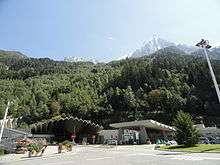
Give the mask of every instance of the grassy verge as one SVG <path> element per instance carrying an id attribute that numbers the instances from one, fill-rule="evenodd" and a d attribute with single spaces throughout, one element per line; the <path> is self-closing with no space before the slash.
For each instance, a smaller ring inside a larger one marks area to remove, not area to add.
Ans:
<path id="1" fill-rule="evenodd" d="M 186 147 L 182 145 L 170 146 L 161 146 L 160 148 L 161 150 L 172 151 L 177 151 L 192 152 L 201 152 L 199 153 L 206 152 L 219 152 L 220 154 L 220 144 L 197 144 L 196 146 L 192 147 Z"/>
<path id="2" fill-rule="evenodd" d="M 0 155 L 4 155 L 4 150 L 0 148 Z"/>

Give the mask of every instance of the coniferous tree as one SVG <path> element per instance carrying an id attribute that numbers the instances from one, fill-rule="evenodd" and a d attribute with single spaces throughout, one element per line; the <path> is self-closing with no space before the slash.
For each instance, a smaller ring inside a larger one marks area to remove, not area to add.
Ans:
<path id="1" fill-rule="evenodd" d="M 187 113 L 182 112 L 184 111 L 179 111 L 177 114 L 173 124 L 174 124 L 175 128 L 176 128 L 175 137 L 176 140 L 179 145 L 184 145 L 188 147 L 193 146 L 198 143 L 200 135 L 199 131 L 198 130 L 195 126 L 193 122 L 192 117 Z"/>

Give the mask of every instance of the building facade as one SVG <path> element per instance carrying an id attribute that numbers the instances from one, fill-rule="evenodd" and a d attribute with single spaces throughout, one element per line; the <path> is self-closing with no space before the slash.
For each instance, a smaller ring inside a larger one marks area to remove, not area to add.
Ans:
<path id="1" fill-rule="evenodd" d="M 54 136 L 53 140 L 59 142 L 65 140 L 71 140 L 74 138 L 76 143 L 83 143 L 81 142 L 90 143 L 94 143 L 94 138 L 95 136 L 95 141 L 97 140 L 97 136 L 99 131 L 103 129 L 102 126 L 99 125 L 87 120 L 78 119 L 77 117 L 65 117 L 67 118 L 56 120 L 49 120 L 45 122 L 41 122 L 31 125 L 31 130 L 32 134 L 36 135 L 39 134 L 45 134 L 54 135 Z"/>
<path id="2" fill-rule="evenodd" d="M 108 130 L 100 132 L 100 136 L 103 136 L 104 140 L 107 140 L 104 138 L 108 138 L 118 140 L 118 144 L 145 144 L 156 143 L 159 141 L 166 140 L 170 140 L 172 137 L 172 135 L 175 130 L 173 127 L 163 124 L 153 120 L 141 120 L 139 121 L 123 122 L 110 124 L 111 127 L 118 130 Z"/>

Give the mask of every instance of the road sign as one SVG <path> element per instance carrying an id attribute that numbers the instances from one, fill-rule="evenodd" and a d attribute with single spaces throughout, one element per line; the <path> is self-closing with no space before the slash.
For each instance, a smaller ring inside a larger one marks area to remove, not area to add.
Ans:
<path id="1" fill-rule="evenodd" d="M 73 133 L 71 136 L 71 139 L 75 139 L 76 137 L 75 133 L 74 135 Z"/>

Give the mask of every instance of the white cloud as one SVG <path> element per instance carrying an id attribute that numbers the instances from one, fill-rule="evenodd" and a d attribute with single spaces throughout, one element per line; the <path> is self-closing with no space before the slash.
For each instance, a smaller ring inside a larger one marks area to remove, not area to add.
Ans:
<path id="1" fill-rule="evenodd" d="M 108 36 L 107 39 L 109 40 L 113 40 L 111 41 L 115 40 L 115 38 L 111 36 Z"/>

